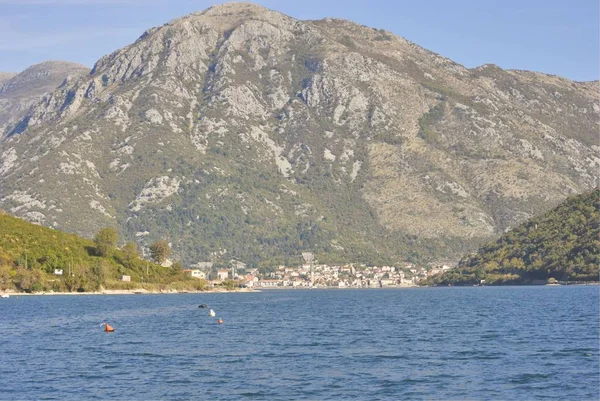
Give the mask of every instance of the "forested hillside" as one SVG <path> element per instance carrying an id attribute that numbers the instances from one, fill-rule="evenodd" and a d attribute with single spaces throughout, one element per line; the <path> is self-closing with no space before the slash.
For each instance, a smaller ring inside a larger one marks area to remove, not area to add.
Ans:
<path id="1" fill-rule="evenodd" d="M 127 243 L 119 249 L 114 246 L 117 240 L 116 231 L 108 228 L 101 230 L 93 241 L 70 234 L 33 224 L 8 215 L 0 211 L 0 291 L 9 291 L 13 290 L 26 292 L 49 291 L 85 292 L 106 289 L 121 289 L 146 288 L 151 290 L 170 289 L 201 289 L 205 283 L 199 280 L 185 279 L 182 273 L 180 264 L 176 264 L 170 269 L 140 258 L 137 247 L 131 243 Z M 130 275 L 131 282 L 117 281 L 121 275 Z M 54 274 L 57 269 L 62 271 L 61 275 Z"/>
<path id="2" fill-rule="evenodd" d="M 458 268 L 441 275 L 430 278 L 427 283 L 440 285 L 473 284 L 485 279 L 485 284 L 515 284 L 539 282 L 543 280 L 550 282 L 559 281 L 580 282 L 599 281 L 600 267 L 600 190 L 597 189 L 582 195 L 572 197 L 548 213 L 533 219 L 503 235 L 500 239 L 484 246 L 478 252 L 463 259 Z"/>

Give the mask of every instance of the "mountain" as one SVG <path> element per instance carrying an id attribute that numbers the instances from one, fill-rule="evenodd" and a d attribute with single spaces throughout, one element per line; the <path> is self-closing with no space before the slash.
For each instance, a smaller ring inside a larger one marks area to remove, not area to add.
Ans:
<path id="1" fill-rule="evenodd" d="M 89 68 L 79 64 L 69 62 L 57 61 L 47 61 L 30 67 L 18 74 L 10 73 L 0 73 L 0 132 L 4 131 L 9 125 L 13 124 L 23 118 L 30 106 L 36 103 L 45 95 L 51 92 L 68 79 L 76 79 L 89 73 Z"/>
<path id="2" fill-rule="evenodd" d="M 0 208 L 35 222 L 91 237 L 103 226 L 117 226 L 123 236 L 143 244 L 165 237 L 185 263 L 238 260 L 249 264 L 297 262 L 301 250 L 315 252 L 320 261 L 379 263 L 456 258 L 537 214 L 549 210 L 570 195 L 595 188 L 598 177 L 599 82 L 575 82 L 560 77 L 525 71 L 506 71 L 489 64 L 471 70 L 388 32 L 337 19 L 301 21 L 253 4 L 228 2 L 148 30 L 134 43 L 100 59 L 89 75 L 69 81 L 40 101 L 20 121 L 7 128 L 0 143 Z"/>
<path id="3" fill-rule="evenodd" d="M 474 284 L 484 280 L 486 284 L 521 284 L 536 281 L 551 282 L 557 280 L 576 282 L 581 281 L 598 281 L 600 276 L 600 190 L 596 189 L 587 193 L 569 198 L 551 211 L 530 220 L 505 234 L 498 240 L 487 244 L 476 253 L 465 258 L 460 262 L 459 267 L 441 275 L 430 278 L 427 283 L 441 285 Z"/>
<path id="4" fill-rule="evenodd" d="M 0 72 L 0 86 L 4 84 L 7 80 L 15 76 L 16 74 L 17 73 L 4 72 Z"/>

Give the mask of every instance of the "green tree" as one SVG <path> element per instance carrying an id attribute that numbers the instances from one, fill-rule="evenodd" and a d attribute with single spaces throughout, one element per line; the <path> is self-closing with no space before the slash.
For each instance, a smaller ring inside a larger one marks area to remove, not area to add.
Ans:
<path id="1" fill-rule="evenodd" d="M 171 249 L 168 242 L 165 240 L 159 240 L 150 245 L 150 249 L 151 257 L 155 262 L 161 264 L 166 261 L 171 254 Z"/>
<path id="2" fill-rule="evenodd" d="M 32 275 L 30 271 L 21 267 L 17 270 L 16 279 L 16 281 L 18 286 L 21 291 L 30 292 L 33 283 L 32 282 Z"/>
<path id="3" fill-rule="evenodd" d="M 110 265 L 106 260 L 102 259 L 95 263 L 92 267 L 91 272 L 91 276 L 94 290 L 99 290 L 101 286 L 105 283 L 110 271 Z"/>
<path id="4" fill-rule="evenodd" d="M 0 262 L 0 291 L 5 291 L 9 289 L 13 289 L 14 287 L 12 280 L 11 273 L 12 269 L 7 265 L 5 265 Z"/>
<path id="5" fill-rule="evenodd" d="M 97 253 L 100 256 L 107 256 L 115 247 L 117 243 L 118 239 L 118 233 L 114 228 L 110 227 L 106 227 L 101 229 L 97 234 L 94 239 L 95 244 Z"/>
<path id="6" fill-rule="evenodd" d="M 182 261 L 177 261 L 171 265 L 170 269 L 172 274 L 181 274 L 182 272 L 183 266 L 181 262 Z"/>
<path id="7" fill-rule="evenodd" d="M 131 268 L 139 258 L 139 251 L 137 245 L 133 242 L 128 242 L 122 247 L 123 257 L 123 262 L 127 267 Z"/>

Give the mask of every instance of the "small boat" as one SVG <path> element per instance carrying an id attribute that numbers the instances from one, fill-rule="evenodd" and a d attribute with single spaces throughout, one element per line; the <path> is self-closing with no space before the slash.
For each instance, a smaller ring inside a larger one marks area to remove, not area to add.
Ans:
<path id="1" fill-rule="evenodd" d="M 213 317 L 216 315 L 214 311 L 215 310 L 210 309 L 209 314 L 212 318 Z"/>
<path id="2" fill-rule="evenodd" d="M 11 296 L 8 294 L 2 294 L 1 296 L 0 294 L 0 298 L 8 298 Z"/>
<path id="3" fill-rule="evenodd" d="M 210 307 L 206 304 L 201 304 L 197 307 L 202 308 L 207 308 Z"/>

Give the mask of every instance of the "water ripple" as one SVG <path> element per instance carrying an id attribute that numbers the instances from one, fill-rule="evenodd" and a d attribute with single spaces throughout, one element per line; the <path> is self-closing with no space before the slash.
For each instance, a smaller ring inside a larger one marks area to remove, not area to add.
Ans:
<path id="1" fill-rule="evenodd" d="M 0 400 L 29 399 L 72 401 L 81 399 L 174 400 L 202 399 L 221 400 L 258 399 L 274 400 L 423 399 L 599 400 L 598 287 L 496 287 L 393 290 L 279 291 L 244 294 L 183 294 L 179 295 L 13 297 L 0 304 L 0 349 Z M 226 323 L 220 325 L 196 305 L 208 303 Z M 114 333 L 103 333 L 100 323 L 109 322 L 117 329 Z"/>

